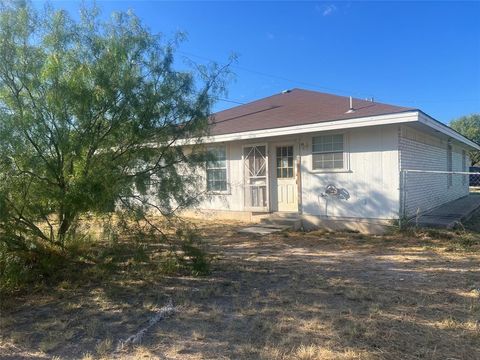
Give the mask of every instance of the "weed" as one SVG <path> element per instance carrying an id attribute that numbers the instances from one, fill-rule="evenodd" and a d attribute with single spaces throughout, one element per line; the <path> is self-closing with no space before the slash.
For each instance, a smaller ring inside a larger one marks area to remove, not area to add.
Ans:
<path id="1" fill-rule="evenodd" d="M 159 266 L 161 273 L 167 275 L 172 275 L 177 274 L 181 266 L 176 256 L 170 252 L 169 251 L 162 259 Z"/>
<path id="2" fill-rule="evenodd" d="M 111 339 L 109 338 L 108 338 L 101 341 L 96 345 L 95 349 L 97 354 L 101 356 L 103 356 L 107 355 L 111 351 L 113 347 L 113 343 Z"/>
<path id="3" fill-rule="evenodd" d="M 301 345 L 296 349 L 294 353 L 294 357 L 299 360 L 315 360 L 319 359 L 318 354 L 319 350 L 317 346 L 313 345 Z"/>
<path id="4" fill-rule="evenodd" d="M 47 335 L 41 340 L 38 346 L 40 350 L 47 353 L 55 349 L 60 343 L 60 339 L 50 335 Z"/>
<path id="5" fill-rule="evenodd" d="M 182 244 L 182 249 L 185 255 L 182 260 L 186 267 L 191 269 L 191 274 L 196 276 L 203 275 L 208 275 L 210 271 L 210 263 L 204 251 L 198 247 L 191 243 L 186 242 Z"/>

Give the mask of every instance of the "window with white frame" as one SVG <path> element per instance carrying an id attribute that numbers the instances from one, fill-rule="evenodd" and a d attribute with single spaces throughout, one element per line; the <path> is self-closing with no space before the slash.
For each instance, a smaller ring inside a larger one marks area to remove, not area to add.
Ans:
<path id="1" fill-rule="evenodd" d="M 312 138 L 312 170 L 335 170 L 344 169 L 344 134 L 334 134 L 332 135 L 326 135 L 316 136 Z"/>
<path id="2" fill-rule="evenodd" d="M 212 192 L 223 192 L 227 191 L 227 167 L 226 150 L 226 146 L 216 146 L 214 147 L 209 147 L 207 150 L 211 158 L 207 161 L 206 168 L 207 191 Z"/>

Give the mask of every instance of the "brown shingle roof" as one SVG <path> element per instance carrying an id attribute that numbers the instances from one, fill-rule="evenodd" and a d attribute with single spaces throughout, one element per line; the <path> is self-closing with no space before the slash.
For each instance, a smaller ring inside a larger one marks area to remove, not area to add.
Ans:
<path id="1" fill-rule="evenodd" d="M 211 124 L 211 135 L 217 135 L 234 133 L 316 123 L 320 122 L 349 119 L 362 117 L 404 112 L 416 109 L 373 102 L 354 98 L 353 103 L 354 112 L 348 114 L 349 106 L 349 97 L 340 96 L 301 89 L 294 89 L 289 92 L 278 94 L 216 113 L 212 115 Z"/>

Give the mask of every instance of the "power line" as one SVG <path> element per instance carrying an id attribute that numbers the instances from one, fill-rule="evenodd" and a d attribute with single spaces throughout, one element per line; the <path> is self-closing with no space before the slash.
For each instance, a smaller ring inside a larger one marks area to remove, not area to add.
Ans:
<path id="1" fill-rule="evenodd" d="M 355 91 L 348 91 L 340 89 L 322 86 L 318 84 L 293 79 L 256 70 L 248 68 L 238 65 L 231 65 L 232 67 L 248 72 L 259 75 L 289 82 L 307 86 L 313 87 L 317 89 L 322 89 L 324 90 L 347 94 L 352 94 L 356 95 L 360 97 L 365 97 L 362 93 Z M 214 59 L 184 51 L 178 50 L 176 51 L 186 56 L 196 57 L 200 59 L 215 62 L 219 62 Z M 366 97 L 371 97 L 370 95 Z"/>
<path id="2" fill-rule="evenodd" d="M 322 86 L 318 84 L 297 80 L 292 79 L 264 72 L 251 69 L 238 65 L 232 65 L 231 66 L 238 69 L 248 72 L 266 77 L 272 78 L 289 82 L 303 85 L 325 90 L 332 91 L 339 93 L 356 95 L 361 98 L 365 95 L 355 91 L 348 91 L 340 89 Z M 440 100 L 426 100 L 410 99 L 405 101 L 401 100 L 402 103 L 418 104 L 419 103 L 438 103 L 446 101 Z M 186 56 L 189 56 L 208 61 L 217 62 L 217 61 L 211 58 L 199 55 L 184 51 L 178 50 L 176 51 Z M 246 103 L 238 100 L 222 98 L 217 98 L 217 100 L 242 105 Z M 471 102 L 478 101 L 478 99 L 449 99 L 447 102 Z M 381 101 L 390 102 L 382 97 L 376 99 Z M 371 95 L 366 97 L 371 97 Z"/>
<path id="3" fill-rule="evenodd" d="M 242 105 L 246 104 L 246 103 L 230 99 L 223 98 L 217 97 L 216 96 L 216 100 L 226 102 L 232 103 L 240 105 Z"/>

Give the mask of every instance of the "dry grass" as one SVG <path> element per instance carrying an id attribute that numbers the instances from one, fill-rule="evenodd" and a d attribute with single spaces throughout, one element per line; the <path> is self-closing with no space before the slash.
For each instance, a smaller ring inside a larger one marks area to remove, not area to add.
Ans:
<path id="1" fill-rule="evenodd" d="M 260 237 L 236 234 L 239 224 L 213 224 L 198 223 L 207 247 L 215 256 L 211 275 L 204 277 L 161 275 L 164 258 L 159 258 L 152 243 L 144 247 L 140 255 L 124 253 L 122 264 L 114 261 L 118 254 L 105 253 L 114 259 L 101 268 L 90 268 L 81 277 L 4 302 L 1 317 L 0 357 L 40 359 L 56 356 L 60 359 L 88 359 L 111 358 L 118 341 L 138 331 L 152 314 L 170 298 L 180 308 L 176 315 L 159 323 L 148 334 L 141 345 L 116 354 L 117 359 L 264 359 L 268 360 L 371 359 L 477 359 L 480 352 L 480 261 L 479 234 L 474 232 L 417 231 L 383 236 L 365 236 L 353 233 L 332 233 L 321 231 L 306 233 L 292 232 Z M 480 221 L 478 216 L 469 226 L 476 229 Z M 92 276 L 88 282 L 83 279 L 86 273 Z"/>

